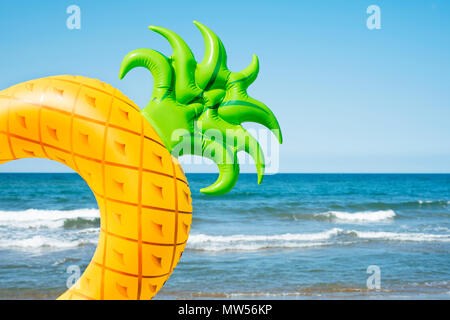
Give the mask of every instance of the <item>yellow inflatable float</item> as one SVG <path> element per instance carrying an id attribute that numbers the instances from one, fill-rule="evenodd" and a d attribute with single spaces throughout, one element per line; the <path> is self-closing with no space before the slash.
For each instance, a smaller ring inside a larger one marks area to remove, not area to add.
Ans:
<path id="1" fill-rule="evenodd" d="M 246 95 L 246 89 L 256 77 L 258 69 L 257 59 L 246 69 L 239 73 L 230 72 L 226 67 L 226 55 L 222 44 L 215 34 L 203 25 L 196 23 L 206 40 L 206 55 L 203 64 L 197 64 L 185 42 L 174 33 L 164 28 L 150 27 L 166 37 L 175 51 L 169 59 L 154 50 L 142 49 L 130 53 L 122 63 L 121 78 L 134 67 L 145 67 L 152 72 L 154 80 L 153 95 L 149 104 L 143 111 L 118 90 L 100 81 L 78 76 L 57 76 L 34 80 L 0 91 L 0 163 L 23 158 L 45 158 L 63 163 L 78 173 L 87 183 L 96 197 L 101 217 L 101 228 L 98 246 L 90 263 L 78 282 L 59 298 L 62 299 L 151 299 L 162 287 L 176 266 L 186 245 L 192 219 L 191 195 L 187 180 L 177 159 L 171 153 L 185 140 L 173 135 L 174 131 L 181 128 L 188 132 L 191 149 L 185 148 L 175 156 L 199 153 L 196 147 L 200 146 L 201 154 L 215 160 L 219 168 L 219 178 L 213 185 L 201 191 L 207 194 L 222 194 L 228 192 L 236 182 L 239 171 L 236 155 L 238 151 L 245 150 L 253 156 L 258 167 L 259 183 L 262 177 L 264 162 L 258 145 L 255 151 L 250 148 L 251 137 L 239 124 L 244 121 L 254 121 L 268 126 L 282 142 L 278 124 L 269 108 Z M 205 130 L 212 127 L 245 138 L 243 143 L 222 144 L 211 138 Z"/>

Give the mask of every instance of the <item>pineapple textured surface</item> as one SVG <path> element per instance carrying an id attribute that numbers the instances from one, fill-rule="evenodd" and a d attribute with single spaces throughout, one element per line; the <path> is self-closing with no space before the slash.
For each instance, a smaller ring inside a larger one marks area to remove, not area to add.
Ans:
<path id="1" fill-rule="evenodd" d="M 78 282 L 59 298 L 65 299 L 150 299 L 158 292 L 173 271 L 182 253 L 188 237 L 192 215 L 190 192 L 186 178 L 178 162 L 166 149 L 150 124 L 142 117 L 138 107 L 118 90 L 100 81 L 78 76 L 57 76 L 25 82 L 0 92 L 0 163 L 23 158 L 47 158 L 67 165 L 79 174 L 87 183 L 97 199 L 101 217 L 101 230 L 98 246 L 91 262 Z"/>

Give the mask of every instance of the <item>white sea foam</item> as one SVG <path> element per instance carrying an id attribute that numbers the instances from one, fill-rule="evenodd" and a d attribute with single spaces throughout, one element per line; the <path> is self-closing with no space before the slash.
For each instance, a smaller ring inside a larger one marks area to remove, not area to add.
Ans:
<path id="1" fill-rule="evenodd" d="M 316 216 L 325 217 L 331 220 L 339 222 L 356 223 L 362 223 L 379 222 L 392 220 L 396 215 L 393 210 L 383 210 L 381 211 L 367 211 L 351 213 L 348 212 L 332 211 L 321 213 L 316 214 Z"/>
<path id="2" fill-rule="evenodd" d="M 201 234 L 191 235 L 188 240 L 192 243 L 208 243 L 212 242 L 219 243 L 247 242 L 259 242 L 263 241 L 267 242 L 274 241 L 311 241 L 324 240 L 328 239 L 332 236 L 337 234 L 343 230 L 338 228 L 334 228 L 329 230 L 321 232 L 316 233 L 300 234 L 295 234 L 289 233 L 277 235 L 242 235 L 216 236 Z"/>
<path id="3" fill-rule="evenodd" d="M 405 233 L 383 232 L 359 231 L 349 231 L 357 235 L 358 238 L 365 239 L 381 240 L 398 241 L 426 242 L 450 242 L 450 234 L 437 234 L 415 233 Z"/>
<path id="4" fill-rule="evenodd" d="M 314 247 L 327 245 L 329 244 L 323 240 L 328 240 L 343 230 L 335 228 L 323 232 L 304 234 L 293 234 L 289 233 L 277 235 L 239 235 L 217 236 L 202 234 L 194 234 L 190 236 L 187 245 L 189 249 L 207 251 L 254 251 L 263 249 L 278 248 L 301 248 Z"/>
<path id="5" fill-rule="evenodd" d="M 202 234 L 194 234 L 189 237 L 187 248 L 189 249 L 203 251 L 252 251 L 277 248 L 305 248 L 336 245 L 345 245 L 357 243 L 358 239 L 381 241 L 398 241 L 421 242 L 450 242 L 450 234 L 403 233 L 372 231 L 345 230 L 338 228 L 334 228 L 329 230 L 321 232 L 304 234 L 291 234 L 291 233 L 276 235 L 240 235 L 218 236 Z"/>
<path id="6" fill-rule="evenodd" d="M 270 249 L 281 248 L 279 249 L 286 248 L 284 249 L 305 248 L 318 247 L 330 245 L 329 243 L 323 242 L 299 243 L 294 242 L 290 243 L 262 243 L 258 244 L 254 243 L 239 243 L 224 245 L 226 244 L 218 244 L 202 245 L 190 243 L 188 241 L 187 249 L 202 251 L 209 251 L 213 252 L 226 251 L 256 251 Z"/>
<path id="7" fill-rule="evenodd" d="M 434 204 L 443 205 L 450 204 L 450 201 L 444 200 L 439 200 L 435 201 L 429 200 L 419 200 L 417 201 L 420 205 L 427 204 Z"/>
<path id="8" fill-rule="evenodd" d="M 83 245 L 92 244 L 96 244 L 97 239 L 80 239 L 71 241 L 54 238 L 46 237 L 37 235 L 29 238 L 21 239 L 0 239 L 0 248 L 31 250 L 36 249 L 66 249 L 78 247 Z"/>
<path id="9" fill-rule="evenodd" d="M 100 217 L 98 209 L 82 209 L 62 211 L 63 210 L 44 210 L 28 209 L 30 210 L 18 211 L 0 211 L 0 226 L 5 226 L 19 228 L 47 228 L 51 229 L 63 227 L 66 220 L 80 218 L 88 220 L 93 220 Z"/>

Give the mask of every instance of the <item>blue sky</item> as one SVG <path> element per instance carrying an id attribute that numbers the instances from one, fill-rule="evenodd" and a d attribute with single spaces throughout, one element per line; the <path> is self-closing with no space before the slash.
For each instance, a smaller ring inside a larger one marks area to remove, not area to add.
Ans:
<path id="1" fill-rule="evenodd" d="M 35 78 L 59 74 L 76 74 L 100 79 L 118 88 L 142 107 L 146 105 L 151 94 L 152 80 L 147 70 L 134 70 L 122 82 L 117 78 L 121 60 L 130 51 L 141 47 L 153 48 L 170 56 L 170 47 L 162 37 L 148 30 L 147 25 L 165 26 L 180 34 L 191 47 L 199 62 L 202 58 L 204 45 L 200 33 L 191 22 L 196 19 L 208 26 L 220 36 L 227 50 L 230 70 L 238 71 L 248 65 L 254 52 L 259 56 L 261 64 L 260 76 L 248 91 L 252 96 L 268 105 L 278 117 L 285 139 L 280 149 L 280 172 L 450 172 L 450 2 L 445 0 L 389 1 L 374 0 L 368 1 L 188 1 L 30 1 L 1 1 L 0 8 L 0 32 L 2 43 L 0 54 L 0 89 Z M 21 160 L 2 165 L 0 171 L 60 171 L 66 169 L 54 162 L 37 160 Z M 66 7 L 76 3 L 81 9 L 81 30 L 67 30 L 66 25 Z M 370 30 L 366 27 L 367 7 L 373 3 L 381 8 L 381 30 Z M 215 171 L 214 166 L 190 165 L 187 171 Z M 251 166 L 244 166 L 244 171 L 255 171 Z"/>

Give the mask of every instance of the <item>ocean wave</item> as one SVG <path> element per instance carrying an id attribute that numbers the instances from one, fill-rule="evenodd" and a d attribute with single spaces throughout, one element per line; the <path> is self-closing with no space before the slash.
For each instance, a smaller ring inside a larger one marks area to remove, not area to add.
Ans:
<path id="1" fill-rule="evenodd" d="M 192 250 L 207 251 L 255 251 L 264 249 L 283 248 L 305 248 L 329 245 L 323 240 L 327 240 L 334 236 L 338 235 L 342 230 L 337 228 L 336 228 L 322 232 L 306 234 L 293 234 L 289 233 L 277 235 L 239 235 L 217 236 L 202 234 L 191 234 L 188 240 L 187 248 Z"/>
<path id="2" fill-rule="evenodd" d="M 356 234 L 357 237 L 362 239 L 377 240 L 398 241 L 421 242 L 450 242 L 450 234 L 437 234 L 415 233 L 405 233 L 383 232 L 361 231 L 356 231 L 347 231 L 351 234 Z"/>
<path id="3" fill-rule="evenodd" d="M 306 248 L 337 245 L 348 245 L 357 243 L 359 240 L 370 241 L 395 241 L 418 242 L 450 242 L 450 234 L 403 233 L 376 231 L 368 231 L 346 230 L 338 228 L 333 228 L 322 232 L 303 234 L 293 234 L 289 233 L 277 235 L 240 235 L 218 236 L 202 234 L 192 234 L 189 238 L 187 245 L 188 249 L 196 251 L 211 251 L 215 252 L 222 251 L 255 251 L 268 249 L 281 248 L 291 249 L 296 248 Z"/>
<path id="4" fill-rule="evenodd" d="M 420 205 L 446 205 L 450 204 L 450 201 L 442 200 L 419 200 L 416 202 Z"/>
<path id="5" fill-rule="evenodd" d="M 298 219 L 309 218 L 312 212 L 344 212 L 355 213 L 386 212 L 391 211 L 396 212 L 408 210 L 421 210 L 425 209 L 440 214 L 446 213 L 449 207 L 450 201 L 446 200 L 410 200 L 412 201 L 388 202 L 353 202 L 349 201 L 344 204 L 339 202 L 324 202 L 320 203 L 304 201 L 295 201 L 279 203 L 276 202 L 272 203 L 257 204 L 253 206 L 237 207 L 232 209 L 236 212 L 244 214 L 259 214 L 263 213 L 279 217 L 295 215 Z"/>
<path id="6" fill-rule="evenodd" d="M 187 248 L 191 250 L 198 251 L 208 251 L 212 252 L 229 251 L 256 251 L 272 249 L 296 249 L 318 247 L 327 246 L 332 244 L 330 243 L 322 242 L 300 243 L 293 242 L 287 243 L 263 243 L 259 244 L 255 243 L 238 243 L 225 245 L 223 244 L 212 244 L 208 246 L 204 246 L 196 244 L 191 244 L 188 242 Z"/>
<path id="7" fill-rule="evenodd" d="M 85 209 L 69 210 L 65 211 L 61 210 L 44 210 L 28 209 L 30 210 L 18 211 L 0 211 L 0 226 L 4 226 L 27 229 L 30 228 L 46 228 L 50 229 L 61 228 L 66 228 L 71 229 L 78 228 L 91 227 L 99 224 L 99 213 L 98 209 Z"/>
<path id="8" fill-rule="evenodd" d="M 323 213 L 314 214 L 315 217 L 322 218 L 333 221 L 342 222 L 354 223 L 355 222 L 359 223 L 370 222 L 375 222 L 388 221 L 393 219 L 396 215 L 393 210 L 384 210 L 380 211 L 368 211 L 349 213 L 350 212 L 331 211 Z"/>
<path id="9" fill-rule="evenodd" d="M 53 263 L 52 266 L 59 266 L 67 263 L 74 262 L 78 262 L 82 259 L 76 258 L 63 258 L 65 259 L 58 260 Z"/>
<path id="10" fill-rule="evenodd" d="M 339 211 L 329 211 L 317 213 L 289 214 L 284 215 L 295 220 L 312 220 L 324 222 L 348 223 L 359 224 L 368 223 L 385 222 L 389 222 L 394 220 L 398 215 L 392 210 L 382 210 L 378 211 L 359 211 L 355 212 Z"/>
<path id="11" fill-rule="evenodd" d="M 67 249 L 79 247 L 91 244 L 96 244 L 98 239 L 91 239 L 65 240 L 60 239 L 41 236 L 37 235 L 29 238 L 21 239 L 0 239 L 0 248 L 5 249 L 20 249 L 24 250 L 43 249 Z"/>
<path id="12" fill-rule="evenodd" d="M 338 228 L 333 228 L 333 229 L 321 232 L 316 233 L 302 234 L 293 234 L 289 233 L 277 235 L 241 235 L 217 236 L 202 234 L 194 234 L 189 237 L 189 242 L 194 243 L 208 243 L 212 242 L 219 243 L 245 242 L 262 241 L 313 241 L 329 239 L 343 230 Z"/>
<path id="13" fill-rule="evenodd" d="M 410 200 L 412 201 L 398 202 L 372 202 L 352 203 L 348 203 L 345 205 L 333 204 L 329 207 L 334 210 L 340 210 L 351 209 L 357 211 L 368 210 L 370 211 L 391 210 L 420 209 L 425 208 L 435 209 L 440 208 L 447 208 L 450 203 L 450 201 L 446 200 Z"/>

